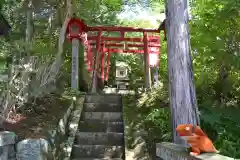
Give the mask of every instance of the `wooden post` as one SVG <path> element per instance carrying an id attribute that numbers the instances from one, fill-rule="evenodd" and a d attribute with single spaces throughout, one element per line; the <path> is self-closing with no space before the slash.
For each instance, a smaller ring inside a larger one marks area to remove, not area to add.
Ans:
<path id="1" fill-rule="evenodd" d="M 108 52 L 107 61 L 107 65 L 106 74 L 105 81 L 108 81 L 109 75 L 110 64 L 110 60 L 111 54 L 109 50 Z"/>
<path id="2" fill-rule="evenodd" d="M 79 77 L 79 56 L 78 58 L 79 54 L 78 56 L 79 52 L 79 40 L 77 38 L 73 38 L 75 39 L 72 39 L 72 83 L 71 81 L 72 88 L 77 90 L 79 89 L 79 85 L 78 81 Z"/>
<path id="3" fill-rule="evenodd" d="M 88 71 L 91 71 L 92 69 L 92 63 L 93 57 L 91 45 L 89 44 L 90 42 L 88 44 L 88 50 L 87 57 Z"/>
<path id="4" fill-rule="evenodd" d="M 143 33 L 144 49 L 144 60 L 145 76 L 145 88 L 149 89 L 150 87 L 151 89 L 151 72 L 149 62 L 149 58 L 148 43 L 148 36 L 146 32 Z"/>
<path id="5" fill-rule="evenodd" d="M 172 120 L 173 134 L 173 138 L 174 142 L 180 144 L 184 144 L 184 143 L 176 132 L 176 127 L 180 124 L 188 124 L 199 125 L 199 115 L 197 107 L 196 94 L 193 78 L 193 73 L 192 62 L 190 52 L 190 45 L 188 27 L 187 3 L 186 0 L 167 0 L 167 16 L 166 20 L 167 24 L 166 30 L 167 29 L 168 66 L 169 84 L 169 90 L 170 104 Z"/>
<path id="6" fill-rule="evenodd" d="M 101 78 L 104 83 L 104 76 L 105 72 L 104 74 L 105 66 L 105 50 L 103 45 L 103 49 L 101 55 Z"/>
<path id="7" fill-rule="evenodd" d="M 98 82 L 97 81 L 98 71 L 100 56 L 101 54 L 100 53 L 101 45 L 100 47 L 101 41 L 101 37 L 102 33 L 100 30 L 98 33 L 96 44 L 96 49 L 95 60 L 93 73 L 92 88 L 91 92 L 94 93 L 98 92 L 97 91 L 97 86 Z"/>

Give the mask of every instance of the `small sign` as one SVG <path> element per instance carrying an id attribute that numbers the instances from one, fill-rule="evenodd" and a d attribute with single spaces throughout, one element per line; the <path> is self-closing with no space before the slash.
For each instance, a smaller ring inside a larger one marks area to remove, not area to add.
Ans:
<path id="1" fill-rule="evenodd" d="M 78 84 L 79 74 L 78 76 L 79 72 L 79 56 L 78 58 L 79 50 L 79 40 L 77 39 L 73 39 L 72 42 L 72 79 L 71 84 L 72 88 L 78 90 L 79 88 Z"/>
<path id="2" fill-rule="evenodd" d="M 158 66 L 159 64 L 159 54 L 155 53 L 150 53 L 149 56 L 149 65 L 152 67 Z"/>

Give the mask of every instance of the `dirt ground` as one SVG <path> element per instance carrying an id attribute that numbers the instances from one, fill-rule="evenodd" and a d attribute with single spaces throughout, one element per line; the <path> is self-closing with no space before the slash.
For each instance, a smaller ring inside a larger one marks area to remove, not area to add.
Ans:
<path id="1" fill-rule="evenodd" d="M 15 132 L 19 137 L 19 139 L 30 138 L 43 138 L 48 135 L 47 134 L 47 130 L 52 129 L 52 127 L 56 127 L 59 120 L 66 112 L 70 104 L 70 100 L 65 98 L 61 98 L 54 96 L 49 96 L 37 100 L 36 102 L 35 109 L 33 109 L 33 105 L 29 105 L 25 107 L 27 109 L 24 109 L 20 115 L 20 117 L 24 117 L 16 123 L 12 123 L 4 122 L 3 125 L 4 130 L 11 131 Z"/>

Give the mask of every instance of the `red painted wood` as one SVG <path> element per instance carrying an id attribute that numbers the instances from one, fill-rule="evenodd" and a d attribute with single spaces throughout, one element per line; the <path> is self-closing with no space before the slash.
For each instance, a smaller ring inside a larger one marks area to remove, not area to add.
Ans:
<path id="1" fill-rule="evenodd" d="M 125 36 L 125 32 L 124 31 L 120 31 L 120 34 L 123 39 Z"/>
<path id="2" fill-rule="evenodd" d="M 92 52 L 91 45 L 88 44 L 87 48 L 88 46 L 87 60 L 88 66 L 88 70 L 89 72 L 92 71 L 92 66 L 93 56 Z"/>
<path id="3" fill-rule="evenodd" d="M 105 47 L 125 47 L 123 46 L 130 47 L 144 47 L 144 45 L 142 44 L 127 44 L 113 43 L 107 43 L 106 42 Z M 148 47 L 160 47 L 160 45 L 158 44 L 151 44 L 153 45 L 148 45 Z M 91 45 L 97 45 L 95 43 L 91 43 Z M 104 43 L 100 44 L 103 45 L 103 44 Z"/>
<path id="4" fill-rule="evenodd" d="M 102 35 L 102 33 L 100 30 L 98 33 L 96 44 L 97 44 L 96 47 L 95 61 L 94 68 L 93 77 L 92 88 L 92 92 L 95 93 L 96 93 L 96 92 L 98 81 L 97 77 L 99 73 L 98 74 L 99 66 L 99 55 L 101 51 L 101 47 L 100 43 Z"/>
<path id="5" fill-rule="evenodd" d="M 114 48 L 108 48 L 111 53 L 134 53 L 132 54 L 136 53 L 134 54 L 140 54 L 144 53 L 143 50 L 126 50 Z"/>
<path id="6" fill-rule="evenodd" d="M 113 53 L 129 53 L 138 54 L 142 54 L 145 52 L 142 50 L 125 50 L 121 49 L 109 48 L 109 51 Z"/>
<path id="7" fill-rule="evenodd" d="M 70 41 L 75 38 L 77 39 L 81 39 L 81 35 L 85 30 L 87 27 L 88 26 L 84 24 L 84 21 L 78 18 L 74 17 L 73 17 L 69 20 L 66 31 L 67 37 Z M 78 28 L 77 31 L 74 31 L 73 28 Z"/>
<path id="8" fill-rule="evenodd" d="M 104 75 L 105 61 L 105 54 L 104 50 L 105 50 L 103 47 L 103 50 L 101 54 L 102 54 L 101 57 L 101 78 L 103 82 L 104 80 Z"/>
<path id="9" fill-rule="evenodd" d="M 143 42 L 143 38 L 131 37 L 108 37 L 104 36 L 100 39 L 103 41 L 118 41 L 122 42 L 120 41 L 136 42 Z M 153 42 L 160 43 L 160 38 L 157 36 L 151 36 L 153 37 L 149 39 L 149 42 Z M 90 40 L 95 41 L 97 38 L 97 36 L 88 36 L 88 40 Z"/>
<path id="10" fill-rule="evenodd" d="M 114 26 L 94 26 L 92 27 L 88 26 L 85 31 L 88 31 L 86 32 L 91 31 L 118 31 L 122 32 L 120 31 L 129 32 L 146 32 L 155 33 L 159 33 L 159 30 L 157 29 L 148 29 L 140 28 L 130 27 Z"/>
<path id="11" fill-rule="evenodd" d="M 114 37 L 106 37 L 104 36 L 100 39 L 103 41 L 119 41 L 119 42 L 123 41 L 138 42 L 143 42 L 143 39 L 141 38 L 128 38 Z M 97 38 L 97 36 L 90 36 L 89 35 L 88 40 L 96 40 Z"/>
<path id="12" fill-rule="evenodd" d="M 113 53 L 120 53 L 118 54 L 124 53 L 128 53 L 139 54 L 143 54 L 144 52 L 144 50 L 129 49 L 127 50 L 115 48 L 105 48 L 105 52 L 107 52 L 107 50 L 108 50 Z M 159 52 L 153 52 L 155 51 L 151 52 L 153 54 L 159 54 Z"/>
<path id="13" fill-rule="evenodd" d="M 87 26 L 83 20 L 74 17 L 69 20 L 67 31 L 67 35 L 71 41 L 73 37 L 77 38 L 82 39 L 82 34 L 91 31 L 98 31 L 98 36 L 87 36 L 88 43 L 84 45 L 88 48 L 88 52 L 87 59 L 86 63 L 88 63 L 88 70 L 91 71 L 93 70 L 93 51 L 100 55 L 96 55 L 96 62 L 94 68 L 95 72 L 93 76 L 94 76 L 94 85 L 96 85 L 96 75 L 98 75 L 100 56 L 101 56 L 101 76 L 102 80 L 108 80 L 109 75 L 110 61 L 111 53 L 126 53 L 141 54 L 145 53 L 154 54 L 159 54 L 161 45 L 160 44 L 160 39 L 159 35 L 150 35 L 149 38 L 144 40 L 144 37 L 139 38 L 133 37 L 125 37 L 125 32 L 141 32 L 145 34 L 148 32 L 153 33 L 159 33 L 161 29 L 149 29 L 129 27 L 115 26 Z M 120 33 L 120 37 L 110 37 L 102 36 L 101 31 L 117 32 L 116 31 Z M 108 52 L 107 65 L 106 76 L 104 70 L 105 70 L 104 66 L 105 58 L 105 52 Z M 124 42 L 122 41 L 129 42 L 141 42 L 141 44 L 127 44 L 129 43 L 124 44 L 116 43 L 119 42 Z M 75 25 L 78 29 L 78 33 L 73 33 L 71 28 Z M 142 49 L 128 49 L 128 47 L 139 47 Z M 124 47 L 123 49 L 113 48 L 109 47 Z M 112 41 L 112 43 L 105 43 L 109 41 Z M 93 46 L 97 46 L 94 49 Z"/>
<path id="14" fill-rule="evenodd" d="M 109 76 L 110 62 L 111 53 L 108 49 L 107 65 L 107 67 L 105 80 L 108 81 Z"/>
<path id="15" fill-rule="evenodd" d="M 143 39 L 144 43 L 143 41 L 144 45 L 144 53 L 147 54 L 148 54 L 148 36 L 146 32 L 144 32 L 144 38 Z"/>

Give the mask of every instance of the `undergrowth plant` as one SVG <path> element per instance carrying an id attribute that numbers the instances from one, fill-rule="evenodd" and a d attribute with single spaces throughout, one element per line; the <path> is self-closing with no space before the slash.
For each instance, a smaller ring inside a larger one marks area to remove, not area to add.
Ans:
<path id="1" fill-rule="evenodd" d="M 135 106 L 132 104 L 128 106 L 129 103 L 125 103 L 127 110 L 138 114 L 138 119 L 141 120 L 141 125 L 140 123 L 139 128 L 143 128 L 149 134 L 146 138 L 148 145 L 149 151 L 154 147 L 156 143 L 166 141 L 172 142 L 171 133 L 171 124 L 170 111 L 169 106 L 163 106 L 168 104 L 168 96 L 167 89 L 160 85 L 154 88 L 153 88 L 151 92 L 143 93 L 145 94 L 140 95 Z M 234 108 L 222 108 L 222 110 L 218 107 L 212 107 L 215 102 L 209 103 L 208 101 L 207 105 L 200 101 L 199 106 L 201 122 L 201 127 L 213 141 L 216 147 L 220 152 L 220 154 L 236 158 L 240 158 L 240 126 L 238 122 L 237 114 L 234 115 Z M 125 96 L 125 101 L 131 102 L 134 96 Z M 130 114 L 132 118 L 134 114 Z"/>

